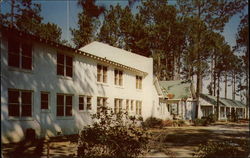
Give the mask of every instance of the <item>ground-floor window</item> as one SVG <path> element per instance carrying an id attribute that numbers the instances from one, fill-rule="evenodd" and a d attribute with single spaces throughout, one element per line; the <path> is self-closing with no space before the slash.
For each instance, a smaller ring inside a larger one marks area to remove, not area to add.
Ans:
<path id="1" fill-rule="evenodd" d="M 31 117 L 32 115 L 32 91 L 22 90 L 13 89 L 9 89 L 8 92 L 8 110 L 9 116 L 20 117 Z"/>
<path id="2" fill-rule="evenodd" d="M 142 108 L 141 110 L 142 106 L 142 101 L 136 101 L 136 113 L 137 115 L 141 115 L 142 113 Z"/>
<path id="3" fill-rule="evenodd" d="M 124 100 L 116 98 L 115 100 L 114 98 L 114 113 L 117 114 L 121 112 L 122 110 L 122 101 Z"/>
<path id="4" fill-rule="evenodd" d="M 97 97 L 97 113 L 101 112 L 100 111 L 100 107 L 105 106 L 107 106 L 107 98 L 105 97 Z"/>
<path id="5" fill-rule="evenodd" d="M 46 110 L 50 109 L 49 108 L 49 93 L 47 92 L 41 92 L 41 109 Z"/>
<path id="6" fill-rule="evenodd" d="M 210 106 L 201 106 L 201 110 L 204 118 L 205 117 L 206 117 L 210 115 L 211 113 L 212 115 L 213 109 L 212 108 L 214 107 Z"/>
<path id="7" fill-rule="evenodd" d="M 91 110 L 92 108 L 92 97 L 91 96 L 81 95 L 79 97 L 79 108 L 80 112 L 82 110 Z"/>
<path id="8" fill-rule="evenodd" d="M 57 116 L 72 116 L 72 112 L 73 100 L 73 95 L 65 94 L 57 94 Z"/>

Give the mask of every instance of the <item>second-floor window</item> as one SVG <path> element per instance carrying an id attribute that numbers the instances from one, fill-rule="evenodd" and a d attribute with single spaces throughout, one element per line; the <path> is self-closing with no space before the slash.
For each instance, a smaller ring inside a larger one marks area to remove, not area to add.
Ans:
<path id="1" fill-rule="evenodd" d="M 140 76 L 136 76 L 136 89 L 142 89 L 142 77 Z"/>
<path id="2" fill-rule="evenodd" d="M 57 54 L 57 75 L 72 77 L 73 71 L 73 58 L 70 56 L 58 53 Z"/>
<path id="3" fill-rule="evenodd" d="M 12 39 L 11 38 L 8 42 L 8 65 L 14 67 L 30 70 L 32 69 L 32 46 L 31 44 L 21 43 L 16 40 Z"/>
<path id="4" fill-rule="evenodd" d="M 102 65 L 97 65 L 97 81 L 100 82 L 107 83 L 107 67 Z"/>
<path id="5" fill-rule="evenodd" d="M 122 86 L 123 84 L 123 71 L 115 69 L 114 74 L 115 79 L 114 77 L 115 86 L 116 85 Z"/>

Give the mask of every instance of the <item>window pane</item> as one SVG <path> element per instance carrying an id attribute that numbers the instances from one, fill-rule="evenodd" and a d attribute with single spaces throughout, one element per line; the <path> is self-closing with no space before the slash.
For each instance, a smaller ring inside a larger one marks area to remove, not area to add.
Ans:
<path id="1" fill-rule="evenodd" d="M 48 93 L 41 93 L 41 100 L 44 101 L 48 101 Z"/>
<path id="2" fill-rule="evenodd" d="M 64 95 L 57 95 L 57 105 L 64 105 Z"/>
<path id="3" fill-rule="evenodd" d="M 21 116 L 31 116 L 31 105 L 29 104 L 22 104 L 22 111 Z"/>
<path id="4" fill-rule="evenodd" d="M 32 68 L 32 58 L 28 57 L 22 56 L 22 68 L 31 70 Z"/>
<path id="5" fill-rule="evenodd" d="M 72 105 L 72 96 L 66 96 L 66 105 Z"/>
<path id="6" fill-rule="evenodd" d="M 20 61 L 19 57 L 20 58 L 19 54 L 10 54 L 9 52 L 8 57 L 8 65 L 11 66 L 15 67 L 19 67 L 20 64 L 19 59 Z"/>
<path id="7" fill-rule="evenodd" d="M 72 67 L 68 67 L 67 65 L 66 70 L 66 76 L 72 77 Z"/>
<path id="8" fill-rule="evenodd" d="M 10 39 L 8 41 L 8 52 L 10 53 L 19 54 L 19 50 L 20 42 L 19 44 L 18 40 Z"/>
<path id="9" fill-rule="evenodd" d="M 84 110 L 84 97 L 83 96 L 79 96 L 79 110 Z"/>
<path id="10" fill-rule="evenodd" d="M 66 106 L 66 116 L 72 116 L 72 106 Z"/>
<path id="11" fill-rule="evenodd" d="M 19 103 L 18 99 L 19 97 L 19 91 L 17 90 L 9 90 L 8 93 L 8 102 L 11 103 Z"/>
<path id="12" fill-rule="evenodd" d="M 103 82 L 106 83 L 107 81 L 107 67 L 103 66 Z"/>
<path id="13" fill-rule="evenodd" d="M 64 106 L 57 106 L 57 116 L 64 116 Z"/>
<path id="14" fill-rule="evenodd" d="M 69 56 L 66 56 L 66 65 L 72 67 L 73 64 L 72 63 L 73 58 Z"/>
<path id="15" fill-rule="evenodd" d="M 64 65 L 64 55 L 62 54 L 57 53 L 57 64 L 61 64 Z"/>
<path id="16" fill-rule="evenodd" d="M 87 110 L 91 110 L 91 97 L 87 97 Z"/>
<path id="17" fill-rule="evenodd" d="M 31 106 L 31 102 L 32 98 L 31 92 L 22 92 L 21 96 L 22 100 L 22 104 L 30 104 Z"/>
<path id="18" fill-rule="evenodd" d="M 8 106 L 9 117 L 10 116 L 20 116 L 20 113 L 19 104 L 13 104 L 9 103 Z"/>
<path id="19" fill-rule="evenodd" d="M 64 66 L 62 65 L 57 65 L 57 75 L 64 75 Z"/>
<path id="20" fill-rule="evenodd" d="M 41 93 L 41 109 L 48 109 L 48 93 Z"/>
<path id="21" fill-rule="evenodd" d="M 32 57 L 32 46 L 29 44 L 22 44 L 22 55 L 25 56 Z"/>

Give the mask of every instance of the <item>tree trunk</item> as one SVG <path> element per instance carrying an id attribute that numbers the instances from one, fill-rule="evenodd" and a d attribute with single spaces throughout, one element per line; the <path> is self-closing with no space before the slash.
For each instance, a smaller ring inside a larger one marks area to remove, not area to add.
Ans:
<path id="1" fill-rule="evenodd" d="M 233 73 L 233 76 L 232 83 L 233 81 L 232 86 L 232 99 L 235 100 L 235 81 L 236 83 L 235 78 L 235 73 Z"/>
<path id="2" fill-rule="evenodd" d="M 225 98 L 227 98 L 227 72 L 225 72 Z"/>
<path id="3" fill-rule="evenodd" d="M 218 72 L 217 75 L 217 120 L 221 119 L 220 118 L 220 109 L 219 100 L 220 90 L 219 92 L 220 86 L 220 81 L 219 83 L 220 76 L 220 72 Z"/>
<path id="4" fill-rule="evenodd" d="M 211 83 L 212 95 L 214 95 L 213 87 L 214 77 L 214 55 L 212 55 L 211 66 Z"/>
<path id="5" fill-rule="evenodd" d="M 213 74 L 213 96 L 216 96 L 216 74 L 214 69 Z M 214 65 L 216 65 L 216 60 L 214 57 Z"/>
<path id="6" fill-rule="evenodd" d="M 13 27 L 14 21 L 14 12 L 15 0 L 11 0 L 11 27 Z"/>
<path id="7" fill-rule="evenodd" d="M 247 66 L 246 64 L 247 69 L 246 78 L 246 118 L 249 119 L 249 105 L 250 107 L 249 100 L 249 37 L 248 35 L 247 42 L 247 46 L 246 57 L 248 61 L 247 62 Z"/>

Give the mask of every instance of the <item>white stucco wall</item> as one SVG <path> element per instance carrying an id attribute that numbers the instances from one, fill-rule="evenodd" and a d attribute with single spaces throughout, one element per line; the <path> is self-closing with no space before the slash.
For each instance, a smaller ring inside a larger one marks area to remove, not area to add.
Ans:
<path id="1" fill-rule="evenodd" d="M 132 54 L 131 58 L 136 58 L 136 61 L 142 63 L 144 68 L 140 70 L 148 73 L 148 75 L 143 78 L 141 90 L 136 89 L 136 75 L 133 71 L 123 70 L 123 87 L 114 86 L 114 69 L 117 67 L 102 63 L 81 55 L 57 49 L 50 46 L 33 41 L 33 67 L 32 71 L 26 71 L 21 69 L 13 68 L 8 66 L 8 43 L 6 37 L 1 37 L 1 122 L 1 139 L 3 143 L 14 142 L 19 141 L 24 138 L 25 130 L 28 128 L 34 128 L 38 137 L 43 137 L 45 134 L 53 136 L 60 132 L 63 134 L 70 134 L 77 133 L 83 126 L 91 123 L 92 121 L 89 115 L 96 112 L 96 107 L 97 97 L 108 97 L 108 106 L 112 108 L 114 107 L 114 98 L 118 98 L 123 99 L 123 107 L 125 109 L 126 99 L 142 101 L 142 115 L 144 120 L 152 114 L 153 100 L 159 100 L 154 98 L 152 91 L 153 87 L 153 59 Z M 8 115 L 8 88 L 27 90 L 33 90 L 32 118 L 10 118 Z M 73 55 L 73 78 L 67 78 L 56 75 L 56 52 L 60 52 Z M 58 93 L 73 94 L 73 117 L 56 117 L 56 94 Z M 89 111 L 79 112 L 78 107 L 78 95 L 92 95 L 92 110 Z M 108 84 L 97 83 L 97 63 L 108 66 Z M 50 93 L 49 104 L 49 111 L 41 111 L 40 104 L 40 91 L 45 91 Z M 135 102 L 134 105 L 134 111 L 130 113 L 135 115 Z M 157 106 L 159 104 L 155 102 Z"/>

